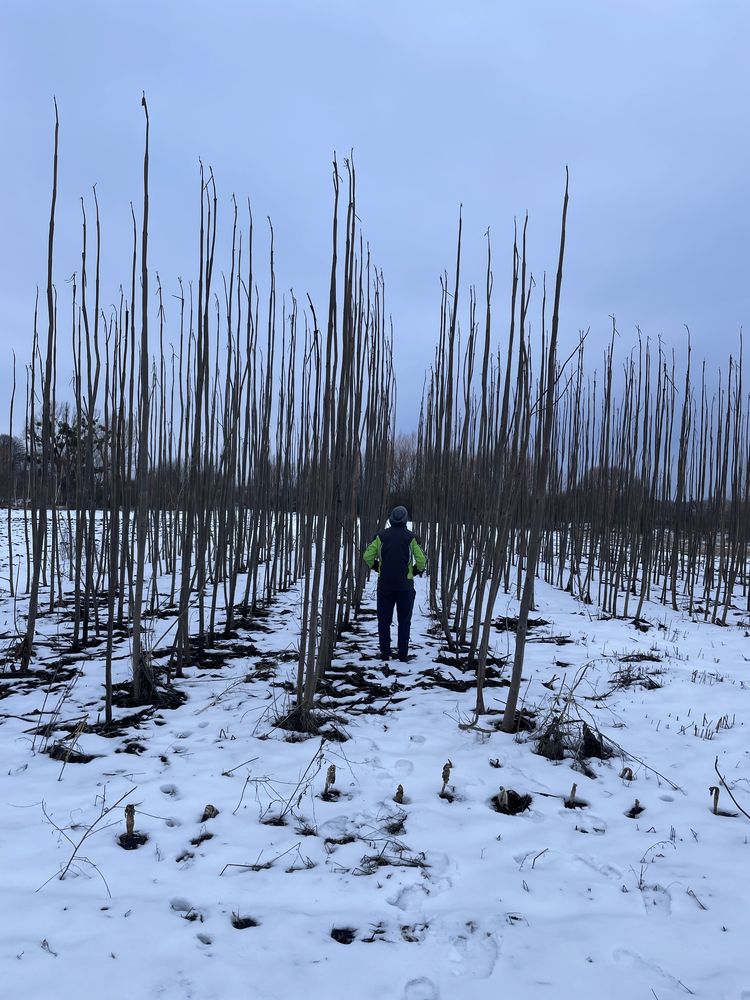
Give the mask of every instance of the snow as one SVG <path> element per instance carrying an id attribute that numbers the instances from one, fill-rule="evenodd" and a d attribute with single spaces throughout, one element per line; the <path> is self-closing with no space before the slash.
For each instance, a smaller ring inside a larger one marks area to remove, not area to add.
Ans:
<path id="1" fill-rule="evenodd" d="M 534 753 L 534 733 L 512 737 L 493 730 L 494 714 L 467 728 L 475 695 L 430 685 L 422 672 L 431 668 L 459 677 L 459 670 L 433 662 L 441 645 L 426 611 L 425 582 L 418 581 L 412 636 L 416 658 L 381 670 L 371 616 L 339 646 L 336 668 L 375 679 L 386 689 L 367 707 L 360 689 L 326 702 L 349 737 L 347 741 L 296 740 L 271 724 L 290 697 L 280 685 L 293 676 L 299 592 L 282 595 L 259 626 L 244 633 L 275 666 L 258 670 L 256 657 L 239 657 L 205 669 L 192 665 L 178 685 L 188 698 L 177 710 L 158 710 L 139 727 L 110 738 L 86 731 L 75 746 L 95 759 L 67 764 L 39 751 L 68 733 L 33 737 L 37 710 L 53 710 L 61 698 L 61 685 L 22 687 L 3 673 L 0 704 L 0 859 L 2 887 L 0 958 L 4 996 L 34 998 L 255 998 L 446 1000 L 516 997 L 750 999 L 750 966 L 745 957 L 750 926 L 743 873 L 750 859 L 748 818 L 713 815 L 709 786 L 718 785 L 714 757 L 739 803 L 750 811 L 746 614 L 735 612 L 730 627 L 720 628 L 652 603 L 645 634 L 628 621 L 604 621 L 570 596 L 538 583 L 536 614 L 550 624 L 532 629 L 524 673 L 524 703 L 540 722 L 586 667 L 574 694 L 579 711 L 624 750 L 609 760 L 590 760 L 594 778 Z M 103 703 L 103 662 L 98 649 L 63 699 L 58 721 L 95 723 Z M 533 796 L 530 808 L 517 816 L 501 815 L 489 805 L 500 786 Z M 135 804 L 135 828 L 149 839 L 135 851 L 120 847 L 126 803 Z M 625 668 L 645 671 L 660 687 L 612 687 L 611 676 Z M 38 656 L 50 660 L 62 625 L 47 616 Z M 87 828 L 124 795 L 83 843 L 63 880 L 58 877 Z M 333 800 L 322 798 L 328 765 L 337 766 Z M 127 680 L 126 645 L 120 647 L 115 681 Z M 496 652 L 512 651 L 512 633 L 497 632 Z M 441 771 L 450 760 L 449 798 L 440 798 Z M 13 628 L 13 601 L 4 600 L 1 625 Z M 584 808 L 564 807 L 574 782 Z M 503 688 L 487 690 L 490 708 L 502 706 Z M 503 596 L 496 612 L 512 616 L 517 604 Z M 232 914 L 257 921 L 257 926 L 235 929 Z M 348 945 L 332 937 L 332 930 L 355 932 Z M 335 672 L 334 689 L 346 693 L 345 673 Z M 637 798 L 645 809 L 635 820 L 626 816 Z M 720 809 L 738 812 L 722 788 Z M 404 805 L 393 802 L 398 784 L 404 787 Z M 200 822 L 209 802 L 219 815 Z M 263 823 L 283 812 L 286 826 Z M 633 653 L 659 658 L 632 662 Z M 141 753 L 121 752 L 135 742 Z"/>

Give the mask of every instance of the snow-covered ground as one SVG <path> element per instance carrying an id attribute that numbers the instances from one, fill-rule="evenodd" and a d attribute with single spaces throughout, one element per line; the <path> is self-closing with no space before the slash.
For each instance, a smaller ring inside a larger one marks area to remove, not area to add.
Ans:
<path id="1" fill-rule="evenodd" d="M 292 677 L 298 593 L 287 594 L 240 640 L 258 649 L 191 667 L 178 685 L 188 698 L 180 708 L 159 710 L 115 737 L 82 732 L 75 748 L 94 757 L 86 763 L 63 762 L 40 751 L 71 736 L 60 729 L 50 738 L 32 732 L 61 703 L 57 723 L 95 725 L 102 712 L 102 657 L 98 648 L 77 679 L 26 687 L 3 675 L 0 686 L 0 885 L 0 995 L 15 998 L 152 998 L 424 1000 L 497 997 L 665 1000 L 691 995 L 719 1000 L 750 999 L 750 915 L 746 895 L 750 819 L 713 814 L 709 787 L 718 784 L 714 757 L 740 804 L 750 811 L 750 766 L 746 727 L 750 706 L 750 647 L 740 611 L 727 629 L 697 622 L 657 605 L 648 605 L 646 633 L 625 621 L 602 621 L 571 597 L 539 584 L 535 616 L 550 623 L 533 628 L 525 667 L 524 704 L 540 724 L 577 682 L 569 716 L 589 720 L 624 751 L 608 760 L 589 760 L 592 776 L 534 753 L 535 734 L 510 737 L 492 729 L 500 716 L 489 715 L 468 728 L 475 693 L 438 686 L 425 670 L 468 681 L 472 675 L 434 661 L 441 648 L 426 612 L 424 585 L 420 580 L 413 627 L 414 662 L 383 667 L 376 659 L 375 621 L 367 615 L 339 647 L 328 705 L 348 741 L 295 740 L 271 724 L 290 698 L 283 684 Z M 529 809 L 512 817 L 490 807 L 500 786 L 533 796 Z M 127 803 L 135 804 L 135 829 L 149 838 L 136 850 L 119 846 Z M 63 627 L 47 617 L 39 650 L 48 667 L 60 658 L 50 644 Z M 512 651 L 513 633 L 497 631 L 496 652 Z M 116 681 L 127 678 L 127 646 L 121 646 Z M 323 794 L 329 764 L 337 766 L 333 794 Z M 443 766 L 452 763 L 446 798 L 440 796 Z M 490 707 L 502 705 L 503 687 L 488 690 Z M 565 808 L 574 781 L 582 808 Z M 12 629 L 12 603 L 5 601 L 3 630 Z M 497 612 L 512 615 L 516 604 L 503 597 Z M 723 788 L 719 808 L 738 813 Z M 232 915 L 257 923 L 236 929 Z M 99 822 L 77 851 L 73 848 L 98 818 Z M 636 798 L 645 811 L 628 818 Z M 201 821 L 209 803 L 219 814 Z M 402 784 L 403 806 L 393 799 Z"/>

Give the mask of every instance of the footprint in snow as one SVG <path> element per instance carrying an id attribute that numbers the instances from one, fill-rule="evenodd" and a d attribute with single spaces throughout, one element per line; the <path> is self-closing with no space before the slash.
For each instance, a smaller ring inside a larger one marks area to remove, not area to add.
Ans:
<path id="1" fill-rule="evenodd" d="M 177 984 L 172 980 L 166 983 L 158 983 L 152 989 L 150 995 L 155 998 L 159 998 L 167 996 L 174 996 L 175 986 L 178 991 L 178 995 L 184 998 L 184 1000 L 193 1000 L 195 995 L 192 983 L 188 980 L 183 978 L 177 980 Z"/>
<path id="2" fill-rule="evenodd" d="M 402 1000 L 439 1000 L 440 994 L 438 987 L 432 980 L 426 977 L 421 977 L 407 982 L 404 991 Z"/>
<path id="3" fill-rule="evenodd" d="M 642 897 L 646 911 L 651 912 L 655 911 L 667 915 L 671 914 L 672 899 L 669 890 L 657 884 L 650 886 L 645 886 L 642 890 Z"/>
<path id="4" fill-rule="evenodd" d="M 682 990 L 678 995 L 682 996 L 686 988 L 685 984 L 657 963 L 646 959 L 638 953 L 625 948 L 615 948 L 612 953 L 613 960 L 618 963 L 627 963 L 633 969 L 650 974 L 656 973 L 667 983 Z"/>
<path id="5" fill-rule="evenodd" d="M 405 912 L 419 909 L 423 905 L 428 893 L 427 889 L 423 884 L 419 883 L 401 889 L 393 895 L 387 898 L 387 903 Z"/>
<path id="6" fill-rule="evenodd" d="M 173 784 L 166 784 L 161 786 L 160 787 L 160 791 L 164 794 L 172 798 L 179 798 L 179 792 L 177 786 Z"/>
<path id="7" fill-rule="evenodd" d="M 430 852 L 429 860 L 430 864 L 430 873 L 433 878 L 437 876 L 446 876 L 443 878 L 437 878 L 433 884 L 436 888 L 440 882 L 448 882 L 444 888 L 452 888 L 452 880 L 444 874 L 451 868 L 452 863 L 450 858 L 447 854 L 440 852 Z"/>
<path id="8" fill-rule="evenodd" d="M 412 775 L 414 768 L 414 764 L 410 761 L 406 759 L 398 759 L 394 765 L 394 770 L 400 775 L 405 776 Z"/>
<path id="9" fill-rule="evenodd" d="M 491 931 L 480 928 L 471 921 L 467 926 L 467 932 L 459 935 L 453 942 L 448 954 L 452 974 L 457 977 L 483 979 L 490 977 L 494 969 L 499 953 L 498 945 L 494 935 Z"/>

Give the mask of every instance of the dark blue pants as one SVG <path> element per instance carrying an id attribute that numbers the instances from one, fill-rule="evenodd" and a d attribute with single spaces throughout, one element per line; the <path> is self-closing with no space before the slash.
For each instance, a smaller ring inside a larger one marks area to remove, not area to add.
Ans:
<path id="1" fill-rule="evenodd" d="M 413 586 L 405 589 L 389 590 L 378 588 L 377 597 L 377 606 L 380 652 L 389 657 L 391 643 L 390 636 L 394 607 L 396 608 L 398 623 L 398 655 L 405 658 L 408 653 L 411 619 L 415 596 L 415 590 Z"/>

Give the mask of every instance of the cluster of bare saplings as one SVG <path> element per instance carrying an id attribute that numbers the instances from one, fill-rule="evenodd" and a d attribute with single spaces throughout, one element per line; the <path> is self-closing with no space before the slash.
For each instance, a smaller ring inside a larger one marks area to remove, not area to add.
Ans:
<path id="1" fill-rule="evenodd" d="M 610 615 L 641 620 L 645 601 L 655 600 L 724 626 L 739 588 L 750 610 L 748 543 L 750 532 L 750 404 L 742 392 L 742 353 L 714 377 L 703 364 L 697 381 L 691 368 L 689 337 L 685 370 L 678 376 L 675 357 L 640 337 L 619 371 L 615 362 L 615 321 L 600 375 L 588 375 L 584 366 L 584 333 L 568 358 L 558 356 L 559 309 L 567 206 L 566 189 L 558 266 L 550 308 L 545 280 L 532 308 L 534 281 L 527 267 L 527 220 L 514 241 L 508 336 L 502 349 L 492 341 L 492 269 L 489 245 L 483 303 L 472 286 L 468 299 L 468 324 L 462 339 L 459 326 L 461 226 L 453 287 L 443 280 L 439 340 L 424 397 L 417 440 L 414 503 L 418 527 L 428 551 L 440 554 L 429 566 L 429 602 L 448 646 L 477 670 L 476 713 L 484 712 L 483 690 L 498 592 L 514 593 L 520 601 L 511 684 L 503 718 L 504 731 L 514 731 L 529 613 L 534 604 L 534 584 L 537 577 Z M 537 318 L 537 338 L 531 337 L 532 313 Z"/>
<path id="2" fill-rule="evenodd" d="M 438 345 L 423 397 L 418 433 L 412 447 L 395 437 L 395 378 L 382 275 L 371 262 L 356 219 L 354 166 L 334 164 L 330 286 L 326 310 L 317 310 L 309 295 L 301 309 L 292 293 L 277 302 L 272 228 L 261 266 L 254 251 L 253 215 L 231 200 L 231 243 L 217 253 L 218 193 L 213 174 L 201 170 L 197 279 L 167 296 L 178 304 L 168 322 L 161 282 L 149 266 L 149 125 L 146 103 L 142 217 L 132 216 L 132 265 L 114 306 L 105 306 L 100 287 L 101 225 L 95 192 L 82 206 L 81 264 L 64 310 L 53 282 L 59 127 L 56 121 L 45 306 L 36 306 L 21 444 L 14 446 L 15 389 L 11 399 L 4 474 L 11 594 L 28 602 L 27 618 L 7 661 L 15 668 L 30 669 L 38 623 L 46 615 L 64 615 L 73 652 L 105 641 L 106 718 L 112 719 L 112 665 L 117 644 L 130 643 L 134 701 L 152 701 L 214 637 L 250 625 L 281 592 L 299 587 L 297 697 L 285 725 L 313 729 L 316 692 L 342 633 L 361 610 L 367 571 L 359 556 L 394 502 L 408 499 L 429 559 L 429 604 L 450 649 L 477 671 L 477 713 L 481 713 L 496 601 L 501 589 L 520 598 L 515 654 L 503 726 L 514 730 L 527 628 L 537 576 L 612 615 L 641 617 L 645 600 L 657 599 L 725 624 L 737 586 L 747 590 L 748 493 L 750 489 L 750 410 L 743 398 L 741 357 L 713 389 L 705 369 L 677 377 L 675 360 L 640 339 L 620 370 L 615 361 L 615 331 L 598 378 L 584 368 L 584 336 L 567 359 L 557 351 L 568 195 L 564 197 L 558 262 L 550 305 L 527 267 L 526 222 L 513 244 L 510 306 L 499 345 L 493 326 L 493 272 L 489 244 L 484 295 L 469 288 L 467 321 L 461 326 L 461 226 L 454 281 L 443 280 Z M 169 653 L 155 669 L 153 621 L 171 621 L 161 638 Z M 73 352 L 72 394 L 57 376 L 61 350 Z"/>
<path id="3" fill-rule="evenodd" d="M 27 624 L 12 657 L 22 671 L 30 667 L 38 621 L 43 611 L 68 610 L 74 651 L 105 638 L 106 718 L 112 719 L 112 653 L 118 638 L 131 641 L 133 699 L 146 702 L 181 672 L 193 649 L 252 620 L 280 592 L 303 579 L 295 717 L 300 726 L 309 725 L 315 692 L 338 636 L 360 606 L 367 570 L 358 557 L 386 508 L 388 447 L 393 435 L 395 387 L 390 337 L 383 308 L 383 281 L 364 248 L 356 223 L 354 169 L 347 162 L 345 191 L 335 162 L 330 292 L 322 323 L 312 301 L 301 311 L 293 294 L 278 311 L 272 229 L 269 259 L 262 264 L 269 288 L 261 301 L 251 213 L 243 224 L 234 201 L 231 247 L 221 278 L 216 263 L 218 196 L 212 173 L 200 175 L 199 275 L 188 289 L 179 284 L 179 321 L 168 343 L 162 289 L 157 277 L 154 291 L 148 258 L 149 178 L 148 111 L 146 128 L 141 221 L 133 214 L 132 268 L 115 308 L 103 308 L 100 289 L 101 227 L 95 192 L 93 236 L 83 200 L 81 272 L 73 282 L 69 332 L 74 367 L 73 398 L 61 410 L 57 372 L 64 328 L 53 277 L 59 122 L 56 127 L 47 275 L 47 336 L 43 349 L 35 313 L 33 353 L 27 371 L 25 434 L 28 467 L 21 543 L 14 543 L 10 496 L 8 506 L 10 591 L 28 594 Z M 150 621 L 168 611 L 175 624 L 168 636 L 171 652 L 164 675 L 155 677 Z M 150 322 L 152 289 L 155 293 L 155 321 Z M 13 435 L 13 397 L 10 412 L 10 439 Z"/>

